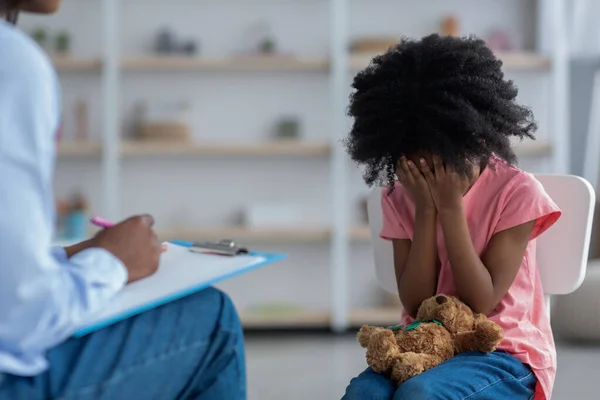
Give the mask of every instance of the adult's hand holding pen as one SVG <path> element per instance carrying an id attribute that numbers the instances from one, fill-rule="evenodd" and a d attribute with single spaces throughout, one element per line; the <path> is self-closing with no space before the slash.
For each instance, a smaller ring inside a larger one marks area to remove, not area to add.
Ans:
<path id="1" fill-rule="evenodd" d="M 132 217 L 109 228 L 101 231 L 92 239 L 93 247 L 98 247 L 106 250 L 122 261 L 128 271 L 128 282 L 130 283 L 154 274 L 158 268 L 161 251 L 161 247 L 156 234 L 152 228 L 154 224 L 154 220 L 149 214 Z"/>
<path id="2" fill-rule="evenodd" d="M 128 283 L 133 282 L 151 275 L 158 269 L 160 253 L 164 250 L 159 242 L 156 234 L 152 228 L 155 220 L 149 215 L 141 215 L 132 217 L 99 232 L 95 237 L 64 249 L 69 257 L 88 248 L 102 248 L 114 255 L 123 263 L 128 271 Z"/>

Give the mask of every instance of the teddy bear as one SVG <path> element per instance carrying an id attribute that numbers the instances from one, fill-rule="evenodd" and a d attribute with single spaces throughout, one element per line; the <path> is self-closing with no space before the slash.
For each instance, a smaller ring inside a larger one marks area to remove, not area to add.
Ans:
<path id="1" fill-rule="evenodd" d="M 361 346 L 367 349 L 366 354 L 367 363 L 375 372 L 389 374 L 390 378 L 398 385 L 411 378 L 442 363 L 459 353 L 474 351 L 489 353 L 494 351 L 503 338 L 503 331 L 501 327 L 488 319 L 485 315 L 474 312 L 456 297 L 440 294 L 427 299 L 419 307 L 415 322 L 405 327 L 399 326 L 384 328 L 365 325 L 360 329 L 357 337 Z"/>

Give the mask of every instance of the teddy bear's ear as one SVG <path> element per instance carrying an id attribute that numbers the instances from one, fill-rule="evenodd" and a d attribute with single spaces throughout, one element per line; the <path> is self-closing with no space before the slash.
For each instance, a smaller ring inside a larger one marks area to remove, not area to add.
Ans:
<path id="1" fill-rule="evenodd" d="M 373 332 L 376 328 L 372 326 L 367 325 L 363 325 L 360 329 L 357 335 L 357 339 L 362 348 L 367 348 L 370 342 L 370 339 Z"/>
<path id="2" fill-rule="evenodd" d="M 436 299 L 438 297 L 443 297 L 441 296 L 435 296 L 427 299 L 422 302 L 417 312 L 416 319 L 421 320 L 430 320 L 438 318 L 438 311 L 439 305 Z"/>

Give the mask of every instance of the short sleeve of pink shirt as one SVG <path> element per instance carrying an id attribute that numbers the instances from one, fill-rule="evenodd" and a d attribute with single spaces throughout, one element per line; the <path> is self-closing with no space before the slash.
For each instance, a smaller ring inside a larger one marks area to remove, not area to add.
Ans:
<path id="1" fill-rule="evenodd" d="M 529 174 L 525 173 L 520 173 L 513 178 L 509 183 L 509 188 L 504 193 L 500 202 L 501 212 L 494 233 L 509 229 L 530 221 L 536 220 L 530 240 L 537 238 L 557 221 L 560 217 L 561 213 L 558 207 L 548 195 L 539 181 Z"/>
<path id="2" fill-rule="evenodd" d="M 402 214 L 399 207 L 406 207 L 406 204 L 398 203 L 395 204 L 392 200 L 392 197 L 387 195 L 387 188 L 384 188 L 381 197 L 381 202 L 383 218 L 383 224 L 380 236 L 385 239 L 389 240 L 394 239 L 412 239 L 405 224 L 409 222 L 405 218 L 402 218 Z M 396 187 L 395 190 L 405 190 L 401 187 Z"/>

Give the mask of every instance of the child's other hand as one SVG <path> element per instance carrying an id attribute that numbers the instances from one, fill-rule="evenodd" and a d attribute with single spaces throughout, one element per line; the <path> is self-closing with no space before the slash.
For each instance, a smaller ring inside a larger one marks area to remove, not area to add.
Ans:
<path id="1" fill-rule="evenodd" d="M 413 162 L 408 160 L 404 156 L 398 161 L 397 166 L 396 173 L 400 182 L 407 190 L 413 198 L 417 209 L 421 209 L 425 211 L 435 210 L 435 205 L 430 188 L 425 178 L 417 166 Z"/>
<path id="2" fill-rule="evenodd" d="M 467 177 L 457 173 L 452 167 L 443 165 L 443 163 L 439 157 L 433 156 L 433 166 L 430 166 L 424 158 L 420 158 L 420 168 L 428 184 L 436 207 L 439 212 L 447 210 L 452 210 L 462 207 L 462 199 L 469 187 L 470 183 Z"/>

